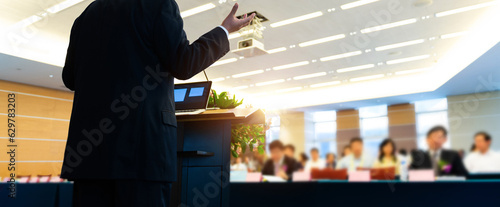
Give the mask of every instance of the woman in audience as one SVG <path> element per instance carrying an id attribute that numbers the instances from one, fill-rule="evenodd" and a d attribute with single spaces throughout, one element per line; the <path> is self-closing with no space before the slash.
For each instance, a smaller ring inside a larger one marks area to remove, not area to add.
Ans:
<path id="1" fill-rule="evenodd" d="M 383 141 L 379 147 L 379 155 L 378 159 L 374 162 L 373 168 L 385 168 L 394 167 L 395 169 L 395 174 L 399 176 L 399 160 L 397 156 L 396 155 L 396 146 L 393 140 L 389 138 L 384 140 Z"/>
<path id="2" fill-rule="evenodd" d="M 304 167 L 309 159 L 308 157 L 305 153 L 301 153 L 299 157 L 299 161 L 302 167 L 302 169 L 298 169 L 299 171 L 303 171 L 303 165 Z"/>

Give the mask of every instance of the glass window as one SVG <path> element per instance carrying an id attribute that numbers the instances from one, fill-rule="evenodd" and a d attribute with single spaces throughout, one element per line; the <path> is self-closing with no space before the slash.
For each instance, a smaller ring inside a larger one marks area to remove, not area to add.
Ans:
<path id="1" fill-rule="evenodd" d="M 277 140 L 279 139 L 280 131 L 280 116 L 278 115 L 271 115 L 268 119 L 269 122 L 270 120 L 270 127 L 266 132 L 266 146 L 268 146 L 272 141 Z"/>
<path id="2" fill-rule="evenodd" d="M 422 101 L 415 102 L 416 116 L 417 138 L 418 148 L 423 149 L 428 149 L 426 141 L 426 135 L 428 131 L 433 127 L 439 125 L 443 126 L 448 129 L 449 124 L 448 123 L 447 100 L 446 98 L 442 99 L 437 99 Z M 448 141 L 443 147 L 448 148 L 452 145 L 449 138 Z"/>
<path id="3" fill-rule="evenodd" d="M 336 120 L 336 111 L 321 111 L 319 112 L 315 112 L 312 114 L 314 135 L 313 137 L 306 137 L 305 149 L 309 154 L 310 149 L 314 147 L 318 148 L 320 152 L 320 155 L 323 159 L 327 153 L 336 153 L 337 149 L 336 140 L 336 131 L 337 127 Z"/>
<path id="4" fill-rule="evenodd" d="M 364 150 L 366 154 L 373 155 L 377 155 L 380 142 L 384 139 L 388 137 L 389 131 L 389 126 L 387 114 L 387 105 L 378 105 L 380 106 L 363 107 L 359 109 L 360 121 L 360 126 L 361 136 L 364 141 Z"/>

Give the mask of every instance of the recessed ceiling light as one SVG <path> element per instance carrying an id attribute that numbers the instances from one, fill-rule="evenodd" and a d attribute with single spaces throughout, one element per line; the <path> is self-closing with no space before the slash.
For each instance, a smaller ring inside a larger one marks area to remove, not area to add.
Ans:
<path id="1" fill-rule="evenodd" d="M 51 75 L 48 76 L 51 78 L 55 77 L 51 74 Z"/>
<path id="2" fill-rule="evenodd" d="M 405 58 L 397 59 L 386 61 L 386 64 L 390 65 L 395 64 L 407 62 L 419 60 L 425 59 L 430 57 L 431 56 L 427 54 L 427 55 L 414 56 Z"/>
<path id="3" fill-rule="evenodd" d="M 291 68 L 301 66 L 310 64 L 309 63 L 309 61 L 300 61 L 302 62 L 298 62 L 284 65 L 278 66 L 273 67 L 273 70 L 279 70 Z"/>
<path id="4" fill-rule="evenodd" d="M 380 1 L 378 0 L 358 0 L 360 1 L 356 1 L 342 5 L 340 6 L 342 10 L 345 10 L 353 8 L 364 5 L 375 2 Z"/>
<path id="5" fill-rule="evenodd" d="M 415 73 L 426 71 L 430 70 L 430 68 L 417 68 L 419 69 L 414 69 L 399 71 L 395 72 L 396 75 L 401 75 Z"/>
<path id="6" fill-rule="evenodd" d="M 196 14 L 212 9 L 216 7 L 216 5 L 212 3 L 207 3 L 209 4 L 202 5 L 185 11 L 181 12 L 181 17 L 183 18 Z"/>
<path id="7" fill-rule="evenodd" d="M 270 49 L 272 50 L 267 50 L 268 53 L 271 54 L 280 52 L 285 51 L 286 51 L 286 47 L 279 47 L 281 48 Z"/>
<path id="8" fill-rule="evenodd" d="M 223 77 L 218 77 L 220 78 L 211 79 L 212 82 L 217 82 L 225 80 L 225 78 Z"/>
<path id="9" fill-rule="evenodd" d="M 83 0 L 66 0 L 51 7 L 45 10 L 48 12 L 51 13 L 56 13 L 73 6 L 81 2 L 83 2 Z"/>
<path id="10" fill-rule="evenodd" d="M 362 28 L 361 33 L 368 33 L 382 30 L 396 27 L 411 24 L 417 22 L 417 19 L 415 18 L 411 18 L 413 19 L 409 19 L 396 22 L 385 24 L 363 29 Z"/>
<path id="11" fill-rule="evenodd" d="M 305 75 L 297 76 L 293 77 L 294 80 L 300 80 L 310 78 L 318 77 L 327 75 L 327 73 L 325 72 L 321 72 L 317 73 L 314 73 Z"/>
<path id="12" fill-rule="evenodd" d="M 384 76 L 384 74 L 376 74 L 378 75 L 365 76 L 363 77 L 351 78 L 350 81 L 353 82 L 368 80 L 376 79 L 381 78 L 385 77 Z"/>
<path id="13" fill-rule="evenodd" d="M 264 70 L 253 70 L 255 71 L 251 71 L 243 73 L 232 75 L 233 78 L 238 78 L 248 76 L 259 74 L 264 72 Z"/>
<path id="14" fill-rule="evenodd" d="M 230 63 L 237 61 L 237 58 L 230 58 L 226 59 L 217 61 L 210 66 L 211 67 L 225 64 Z"/>
<path id="15" fill-rule="evenodd" d="M 311 88 L 324 87 L 326 86 L 337 85 L 341 83 L 341 81 L 330 81 L 332 82 L 327 82 L 321 83 L 310 85 Z"/>
<path id="16" fill-rule="evenodd" d="M 254 85 L 258 86 L 262 86 L 274 84 L 286 82 L 285 81 L 284 79 L 279 79 L 277 80 L 269 81 L 257 83 Z"/>
<path id="17" fill-rule="evenodd" d="M 372 68 L 376 65 L 372 64 L 367 64 L 365 65 L 361 65 L 352 67 L 344 68 L 336 70 L 338 74 L 339 73 L 342 73 L 347 72 L 360 70 Z"/>
<path id="18" fill-rule="evenodd" d="M 447 39 L 461 36 L 465 35 L 469 32 L 467 31 L 460 31 L 462 32 L 458 32 L 447 34 L 441 35 L 440 38 L 443 39 Z"/>
<path id="19" fill-rule="evenodd" d="M 323 43 L 344 38 L 345 38 L 345 35 L 343 34 L 338 34 L 340 35 L 336 35 L 323 38 L 318 39 L 305 42 L 299 44 L 300 47 L 305 47 L 309 46 Z"/>
<path id="20" fill-rule="evenodd" d="M 494 0 L 496 1 L 492 1 L 478 4 L 460 8 L 455 9 L 437 13 L 434 15 L 437 17 L 441 17 L 459 13 L 482 8 L 494 5 L 498 3 L 498 0 Z"/>
<path id="21" fill-rule="evenodd" d="M 270 24 L 270 26 L 274 28 L 274 27 L 278 27 L 294 23 L 310 19 L 318 17 L 323 15 L 324 14 L 320 11 L 319 11 L 317 12 L 316 12 L 300 16 L 293 18 L 292 18 L 278 22 Z"/>
<path id="22" fill-rule="evenodd" d="M 409 41 L 393 44 L 377 47 L 374 49 L 377 51 L 382 51 L 397 48 L 413 45 L 422 43 L 426 40 L 422 39 L 417 39 L 419 40 L 415 40 Z"/>
<path id="23" fill-rule="evenodd" d="M 288 88 L 284 89 L 276 90 L 276 93 L 282 93 L 286 92 L 297 91 L 302 89 L 302 87 L 295 87 L 291 88 Z"/>
<path id="24" fill-rule="evenodd" d="M 336 55 L 320 58 L 320 60 L 324 62 L 325 61 L 327 61 L 334 60 L 343 58 L 359 55 L 363 53 L 360 51 L 352 51 L 354 52 L 350 52 Z"/>

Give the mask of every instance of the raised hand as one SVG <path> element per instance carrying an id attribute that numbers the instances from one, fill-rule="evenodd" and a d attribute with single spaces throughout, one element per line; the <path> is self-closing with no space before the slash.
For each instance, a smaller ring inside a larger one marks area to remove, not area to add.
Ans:
<path id="1" fill-rule="evenodd" d="M 232 9 L 228 16 L 225 18 L 221 25 L 222 26 L 227 29 L 229 33 L 231 33 L 237 31 L 242 28 L 248 25 L 252 20 L 255 16 L 255 12 L 249 16 L 248 17 L 246 13 L 241 20 L 237 18 L 236 18 L 235 14 L 238 9 L 238 3 L 235 3 L 235 4 Z"/>

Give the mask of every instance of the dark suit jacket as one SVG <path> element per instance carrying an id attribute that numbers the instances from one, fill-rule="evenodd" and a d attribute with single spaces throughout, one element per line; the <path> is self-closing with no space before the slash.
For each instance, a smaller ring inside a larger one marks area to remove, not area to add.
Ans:
<path id="1" fill-rule="evenodd" d="M 451 171 L 447 173 L 448 172 L 441 171 L 439 175 L 446 175 L 467 176 L 468 172 L 463 163 L 461 158 L 457 152 L 452 150 L 448 150 L 442 149 L 440 156 L 440 160 L 444 161 L 452 166 Z M 412 162 L 409 169 L 432 169 L 432 165 L 431 158 L 429 152 L 419 151 L 412 151 Z"/>
<path id="2" fill-rule="evenodd" d="M 286 170 L 285 172 L 289 178 L 290 181 L 292 178 L 293 172 L 297 170 L 297 164 L 295 160 L 295 159 L 284 156 L 283 164 L 286 166 Z M 275 175 L 274 165 L 273 160 L 270 159 L 266 161 L 262 170 L 262 174 L 265 175 Z"/>
<path id="3" fill-rule="evenodd" d="M 75 92 L 67 142 L 61 177 L 69 179 L 137 179 L 161 181 L 176 181 L 176 124 L 174 98 L 174 77 L 180 79 L 188 79 L 205 69 L 229 51 L 229 40 L 223 29 L 217 27 L 190 44 L 183 29 L 183 22 L 175 0 L 128 0 L 124 1 L 114 0 L 97 0 L 90 4 L 82 14 L 76 19 L 72 28 L 66 60 L 62 75 L 65 86 Z"/>

